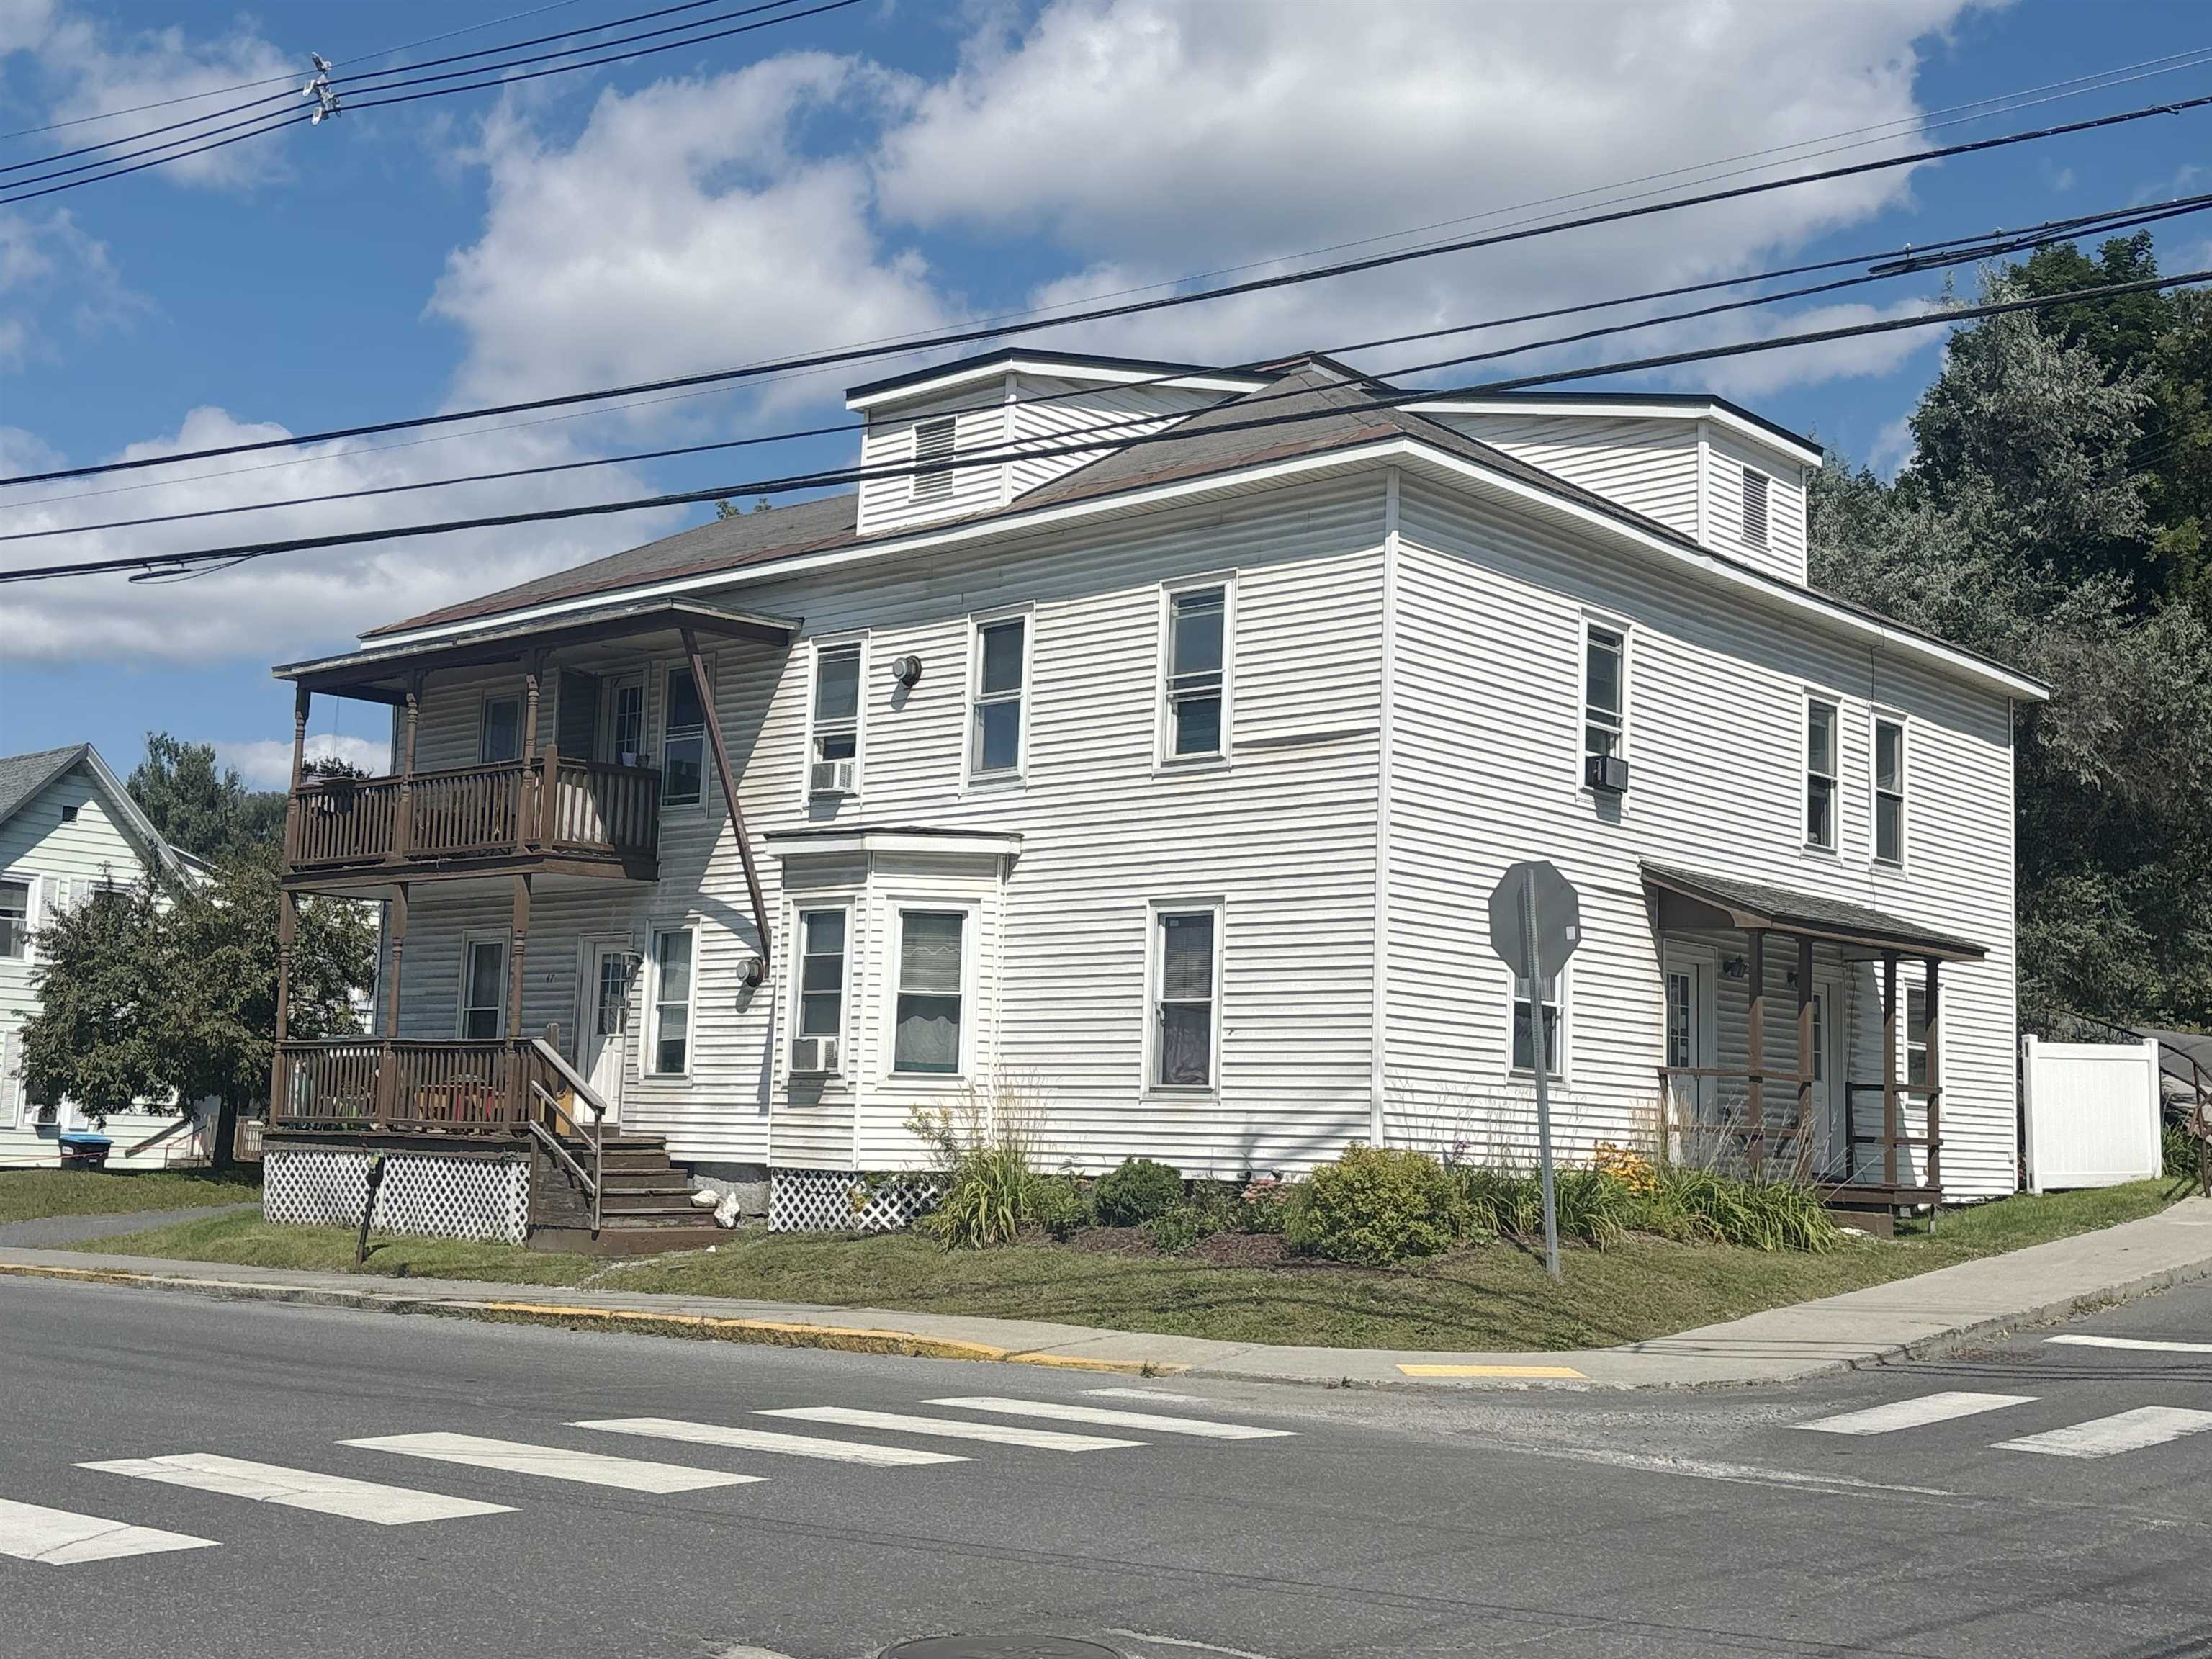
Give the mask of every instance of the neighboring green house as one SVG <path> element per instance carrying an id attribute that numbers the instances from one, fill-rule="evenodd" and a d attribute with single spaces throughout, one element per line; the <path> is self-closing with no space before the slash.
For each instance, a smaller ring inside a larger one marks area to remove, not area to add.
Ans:
<path id="1" fill-rule="evenodd" d="M 90 1127 L 70 1104 L 30 1099 L 21 1075 L 21 1029 L 38 1006 L 36 931 L 59 911 L 78 902 L 108 876 L 124 885 L 139 881 L 156 865 L 187 877 L 198 872 L 198 861 L 167 843 L 90 744 L 80 744 L 0 759 L 0 1169 L 58 1164 L 62 1134 Z M 152 1167 L 204 1158 L 201 1116 L 161 1110 L 109 1115 L 102 1130 L 114 1141 L 110 1166 Z"/>

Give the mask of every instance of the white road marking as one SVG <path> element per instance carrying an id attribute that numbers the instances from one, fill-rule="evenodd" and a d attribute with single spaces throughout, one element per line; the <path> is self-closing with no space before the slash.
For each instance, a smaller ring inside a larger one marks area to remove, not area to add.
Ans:
<path id="1" fill-rule="evenodd" d="M 156 1457 L 82 1463 L 79 1467 L 385 1525 L 401 1525 L 471 1516 L 513 1512 L 508 1506 L 208 1454 L 182 1454 Z"/>
<path id="2" fill-rule="evenodd" d="M 1517 1445 L 1510 1449 L 1515 1455 L 1548 1458 L 1723 1482 L 1827 1491 L 1832 1493 L 1863 1493 L 1931 1498 L 1957 1498 L 1964 1494 L 1945 1489 L 1873 1481 L 1839 1474 L 1804 1472 L 1599 1448 Z"/>
<path id="3" fill-rule="evenodd" d="M 2046 1338 L 2045 1342 L 2134 1351 L 2212 1354 L 2212 1342 L 2193 1342 L 2159 1340 L 2090 1334 L 2062 1334 Z"/>
<path id="4" fill-rule="evenodd" d="M 1937 1393 L 1821 1419 L 1794 1425 L 1802 1430 L 1832 1434 L 1862 1436 L 1881 1434 L 1949 1420 L 2031 1402 L 2035 1397 L 1960 1391 Z"/>
<path id="5" fill-rule="evenodd" d="M 768 1451 L 878 1467 L 894 1467 L 951 1463 L 969 1461 L 958 1454 L 796 1435 L 761 1429 L 653 1417 L 579 1421 L 570 1426 L 706 1444 Z"/>
<path id="6" fill-rule="evenodd" d="M 453 1433 L 434 1432 L 356 1439 L 341 1443 L 465 1465 L 647 1492 L 665 1493 L 757 1482 L 763 1477 Z"/>
<path id="7" fill-rule="evenodd" d="M 1996 1443 L 1996 1449 L 2080 1458 L 2096 1458 L 2142 1449 L 2212 1428 L 2212 1412 L 2150 1405 L 2036 1435 Z"/>
<path id="8" fill-rule="evenodd" d="M 757 1414 L 926 1435 L 987 1441 L 1047 1449 L 1085 1451 L 1135 1446 L 1145 1443 L 1131 1440 L 838 1407 L 806 1407 L 764 1410 Z"/>
<path id="9" fill-rule="evenodd" d="M 1121 1387 L 1100 1387 L 1083 1390 L 1088 1396 L 1117 1398 L 1174 1404 L 1217 1406 L 1221 1402 L 1212 1398 L 1147 1388 Z"/>
<path id="10" fill-rule="evenodd" d="M 1269 1659 L 1269 1656 L 1246 1650 L 1225 1647 L 1201 1641 L 1165 1636 L 1124 1628 L 1109 1627 L 1103 1633 L 1138 1640 L 1150 1644 L 1195 1650 L 1200 1652 L 1225 1656 L 1230 1659 Z"/>
<path id="11" fill-rule="evenodd" d="M 1203 1419 L 1009 1397 L 966 1396 L 933 1399 L 925 1403 L 945 1407 L 1207 1437 L 1236 1440 L 1295 1437 L 1296 1431 Z"/>
<path id="12" fill-rule="evenodd" d="M 59 1565 L 173 1551 L 218 1547 L 216 1541 L 0 1498 L 0 1554 L 32 1562 Z"/>

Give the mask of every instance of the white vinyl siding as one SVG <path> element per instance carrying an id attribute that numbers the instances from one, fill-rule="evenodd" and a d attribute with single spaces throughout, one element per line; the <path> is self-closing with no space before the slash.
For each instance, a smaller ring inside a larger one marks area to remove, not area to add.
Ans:
<path id="1" fill-rule="evenodd" d="M 1807 580 L 1807 515 L 1806 470 L 1801 463 L 1709 422 L 1705 423 L 1706 465 L 1705 543 L 1714 549 L 1802 586 Z"/>
<path id="2" fill-rule="evenodd" d="M 1687 535 L 1698 532 L 1699 453 L 1694 421 L 1680 419 L 1513 413 L 1438 415 L 1433 417 L 1474 438 Z"/>

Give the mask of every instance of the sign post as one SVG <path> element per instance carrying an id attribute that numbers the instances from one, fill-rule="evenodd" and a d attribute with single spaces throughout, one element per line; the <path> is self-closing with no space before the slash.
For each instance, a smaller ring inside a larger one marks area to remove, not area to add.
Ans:
<path id="1" fill-rule="evenodd" d="M 1579 938 L 1579 900 L 1576 890 L 1550 862 L 1538 860 L 1516 864 L 1504 874 L 1491 896 L 1489 909 L 1492 949 L 1528 987 L 1530 1044 L 1536 1103 L 1540 1185 L 1547 1271 L 1556 1279 L 1562 1276 L 1558 1240 L 1556 1197 L 1548 1089 L 1550 1044 L 1544 1018 L 1544 987 L 1562 970 Z"/>

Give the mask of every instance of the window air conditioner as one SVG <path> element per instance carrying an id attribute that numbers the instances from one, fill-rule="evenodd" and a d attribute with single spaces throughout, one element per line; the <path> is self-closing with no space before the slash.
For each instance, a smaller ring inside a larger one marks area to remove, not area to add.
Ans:
<path id="1" fill-rule="evenodd" d="M 838 1042 L 835 1037 L 798 1037 L 793 1043 L 792 1069 L 794 1075 L 820 1075 L 835 1074 L 838 1070 Z"/>
<path id="2" fill-rule="evenodd" d="M 816 794 L 851 794 L 855 791 L 855 762 L 850 758 L 812 762 L 810 770 L 810 793 Z"/>
<path id="3" fill-rule="evenodd" d="M 1629 766 L 1625 758 L 1618 756 L 1588 755 L 1584 760 L 1584 785 L 1594 792 L 1614 794 L 1626 793 L 1629 786 Z"/>

